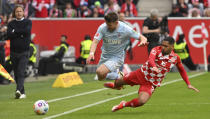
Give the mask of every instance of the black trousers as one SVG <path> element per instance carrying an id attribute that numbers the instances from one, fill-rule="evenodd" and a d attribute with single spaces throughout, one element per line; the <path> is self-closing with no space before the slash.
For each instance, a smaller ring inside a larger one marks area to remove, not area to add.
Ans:
<path id="1" fill-rule="evenodd" d="M 194 64 L 190 56 L 189 57 L 183 60 L 182 59 L 182 63 L 186 65 L 190 70 L 196 70 L 197 69 L 197 65 Z"/>
<path id="2" fill-rule="evenodd" d="M 86 62 L 86 59 L 85 59 L 81 57 L 80 56 L 77 60 L 76 58 L 76 63 L 80 64 L 84 64 L 85 66 Z"/>
<path id="3" fill-rule="evenodd" d="M 49 58 L 43 58 L 39 61 L 38 72 L 39 75 L 47 75 L 46 70 L 47 70 L 47 66 L 49 63 L 56 62 L 56 59 L 52 57 L 47 57 Z"/>
<path id="4" fill-rule="evenodd" d="M 17 85 L 16 90 L 18 90 L 22 93 L 20 94 L 25 94 L 24 84 L 25 76 L 25 72 L 28 62 L 29 56 L 29 52 L 17 53 L 11 52 L 10 55 L 11 60 L 13 67 L 14 74 L 14 78 L 16 82 Z"/>

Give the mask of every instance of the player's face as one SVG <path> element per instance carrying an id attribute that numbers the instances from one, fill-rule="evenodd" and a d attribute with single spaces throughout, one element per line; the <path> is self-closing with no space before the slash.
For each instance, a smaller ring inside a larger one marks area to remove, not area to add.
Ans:
<path id="1" fill-rule="evenodd" d="M 162 41 L 161 48 L 162 46 L 162 51 L 163 55 L 166 55 L 170 54 L 173 49 L 173 45 L 169 44 L 169 42 L 167 41 Z"/>
<path id="2" fill-rule="evenodd" d="M 114 22 L 106 22 L 108 29 L 108 30 L 112 32 L 113 31 L 117 28 L 118 24 L 118 21 Z"/>
<path id="3" fill-rule="evenodd" d="M 18 7 L 15 11 L 15 15 L 17 19 L 22 19 L 24 15 L 24 12 L 22 8 L 20 7 Z"/>

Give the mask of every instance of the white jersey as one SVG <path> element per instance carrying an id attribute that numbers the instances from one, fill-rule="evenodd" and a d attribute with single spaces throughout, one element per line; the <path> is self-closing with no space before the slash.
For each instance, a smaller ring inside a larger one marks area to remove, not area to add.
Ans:
<path id="1" fill-rule="evenodd" d="M 107 27 L 106 23 L 101 24 L 98 29 L 94 37 L 95 40 L 96 38 L 99 42 L 102 38 L 103 42 L 103 45 L 101 49 L 102 49 L 102 56 L 109 57 L 113 57 L 124 58 L 125 52 L 124 50 L 130 38 L 139 39 L 140 35 L 139 33 L 138 33 L 126 24 L 120 21 L 118 21 L 119 24 L 117 28 L 112 32 L 109 31 Z"/>

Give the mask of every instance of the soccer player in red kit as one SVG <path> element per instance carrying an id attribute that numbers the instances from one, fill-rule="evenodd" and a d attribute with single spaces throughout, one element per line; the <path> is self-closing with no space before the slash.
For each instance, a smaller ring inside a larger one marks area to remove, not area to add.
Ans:
<path id="1" fill-rule="evenodd" d="M 139 97 L 127 102 L 123 100 L 120 104 L 113 107 L 112 110 L 114 112 L 121 109 L 125 107 L 136 107 L 143 106 L 150 98 L 156 87 L 159 87 L 163 79 L 173 66 L 176 65 L 178 69 L 181 76 L 187 85 L 189 89 L 191 89 L 197 92 L 199 92 L 200 91 L 191 85 L 186 72 L 181 62 L 181 60 L 179 56 L 173 52 L 174 44 L 175 40 L 171 37 L 166 37 L 162 42 L 161 46 L 156 46 L 158 47 L 153 48 L 146 63 L 138 69 L 116 80 L 115 81 L 114 83 L 110 82 L 105 83 L 104 86 L 108 88 L 117 89 L 121 89 L 123 85 L 132 85 L 130 86 L 136 85 L 140 85 L 139 92 Z"/>

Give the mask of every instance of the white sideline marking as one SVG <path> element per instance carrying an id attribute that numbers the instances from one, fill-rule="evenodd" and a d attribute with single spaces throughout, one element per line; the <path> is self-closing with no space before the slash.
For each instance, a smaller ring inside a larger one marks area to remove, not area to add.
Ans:
<path id="1" fill-rule="evenodd" d="M 123 95 L 111 98 L 96 102 L 96 103 L 89 104 L 84 106 L 73 109 L 62 113 L 50 116 L 43 118 L 44 119 L 50 119 L 62 116 L 68 114 L 78 111 L 84 109 L 94 106 L 100 104 L 113 100 L 124 97 L 132 95 L 138 92 L 136 91 Z M 161 86 L 167 85 L 173 83 L 183 80 L 181 78 L 179 79 L 177 79 L 163 83 Z M 205 74 L 207 72 L 201 72 L 203 73 L 199 73 L 194 75 L 189 76 L 189 78 L 191 78 Z"/>
<path id="2" fill-rule="evenodd" d="M 78 94 L 65 97 L 53 99 L 46 101 L 49 103 L 57 101 L 71 98 L 75 97 L 89 94 L 99 92 L 107 89 L 109 88 L 102 88 L 100 89 L 99 89 L 91 91 Z"/>

